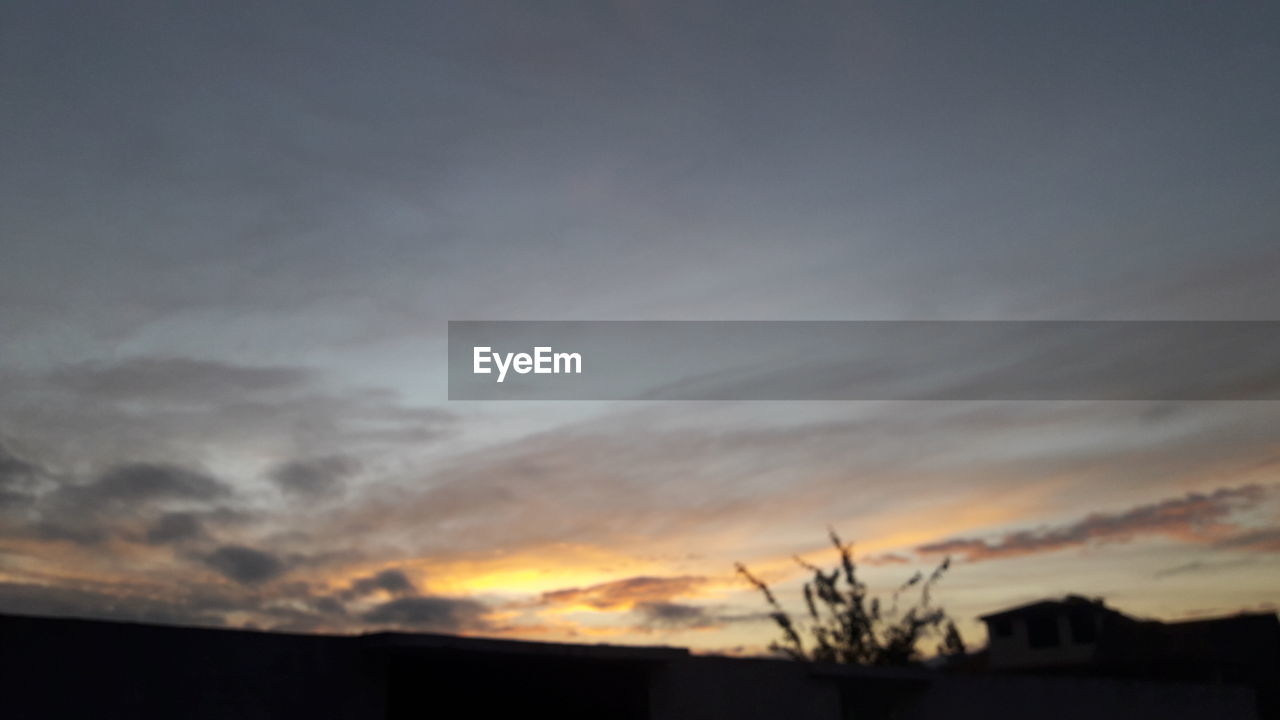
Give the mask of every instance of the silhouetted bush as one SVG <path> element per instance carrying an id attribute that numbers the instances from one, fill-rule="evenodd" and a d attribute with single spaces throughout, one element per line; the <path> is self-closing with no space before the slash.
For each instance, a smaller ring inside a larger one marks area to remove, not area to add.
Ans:
<path id="1" fill-rule="evenodd" d="M 813 573 L 812 579 L 804 584 L 803 593 L 807 616 L 799 623 L 783 608 L 767 584 L 749 571 L 741 562 L 736 565 L 737 571 L 762 593 L 771 610 L 770 616 L 782 631 L 782 638 L 770 644 L 770 649 L 797 660 L 883 666 L 909 664 L 919 659 L 918 643 L 928 635 L 942 634 L 938 652 L 945 655 L 964 654 L 965 646 L 955 626 L 944 610 L 931 604 L 931 590 L 950 567 L 950 557 L 945 558 L 928 576 L 918 572 L 894 592 L 891 606 L 884 610 L 878 598 L 868 598 L 867 586 L 857 579 L 852 544 L 844 544 L 833 529 L 830 538 L 839 555 L 839 566 L 828 572 L 797 557 L 796 562 Z M 898 598 L 905 592 L 918 587 L 919 596 L 905 611 L 898 609 Z M 812 639 L 808 644 L 803 640 L 806 634 Z"/>

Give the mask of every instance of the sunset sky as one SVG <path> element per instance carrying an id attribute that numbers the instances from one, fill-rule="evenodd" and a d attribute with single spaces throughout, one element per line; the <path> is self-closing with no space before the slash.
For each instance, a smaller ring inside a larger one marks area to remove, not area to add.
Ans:
<path id="1" fill-rule="evenodd" d="M 829 563 L 828 526 L 855 542 L 867 581 L 881 594 L 950 554 L 955 564 L 936 594 L 973 646 L 986 640 L 976 615 L 1045 596 L 1086 593 L 1139 616 L 1172 618 L 1274 607 L 1280 600 L 1280 402 L 449 402 L 445 366 L 447 320 L 1280 320 L 1280 5 L 1242 2 L 660 2 L 80 3 L 18 0 L 0 11 L 0 611 L 320 632 L 398 629 L 554 640 L 682 645 L 705 651 L 756 652 L 774 637 L 759 597 L 732 570 L 744 561 L 798 610 L 799 556 Z"/>

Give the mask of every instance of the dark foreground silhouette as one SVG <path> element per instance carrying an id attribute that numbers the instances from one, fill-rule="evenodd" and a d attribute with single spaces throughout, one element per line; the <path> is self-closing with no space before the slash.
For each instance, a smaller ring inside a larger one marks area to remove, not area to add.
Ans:
<path id="1" fill-rule="evenodd" d="M 305 635 L 0 615 L 0 716 L 11 719 L 84 718 L 174 719 L 334 718 L 393 719 L 444 717 L 489 718 L 787 718 L 791 720 L 904 718 L 909 720 L 1019 718 L 1115 720 L 1201 718 L 1250 719 L 1259 717 L 1253 688 L 1227 683 L 935 671 L 918 668 L 874 668 L 777 660 L 697 656 L 679 648 L 557 644 L 396 633 L 349 636 Z"/>

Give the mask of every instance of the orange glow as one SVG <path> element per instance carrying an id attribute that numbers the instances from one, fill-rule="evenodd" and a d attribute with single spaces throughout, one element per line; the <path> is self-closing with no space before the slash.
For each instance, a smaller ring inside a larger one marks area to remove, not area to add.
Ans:
<path id="1" fill-rule="evenodd" d="M 664 572 L 665 568 L 656 562 L 590 545 L 558 543 L 540 547 L 519 549 L 507 552 L 449 558 L 424 557 L 405 561 L 400 567 L 409 568 L 423 577 L 430 593 L 447 595 L 494 594 L 535 595 L 568 587 L 586 586 L 629 575 Z"/>

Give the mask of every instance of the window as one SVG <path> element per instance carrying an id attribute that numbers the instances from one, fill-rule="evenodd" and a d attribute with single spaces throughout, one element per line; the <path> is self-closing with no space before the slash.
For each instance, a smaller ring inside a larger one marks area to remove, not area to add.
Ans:
<path id="1" fill-rule="evenodd" d="M 1059 628 L 1056 616 L 1047 615 L 1028 618 L 1027 623 L 1028 641 L 1031 648 L 1044 648 L 1060 646 Z"/>
<path id="2" fill-rule="evenodd" d="M 994 635 L 998 637 L 1009 637 L 1013 635 L 1012 623 L 1009 618 L 1000 618 L 992 621 L 991 626 L 991 630 Z"/>

